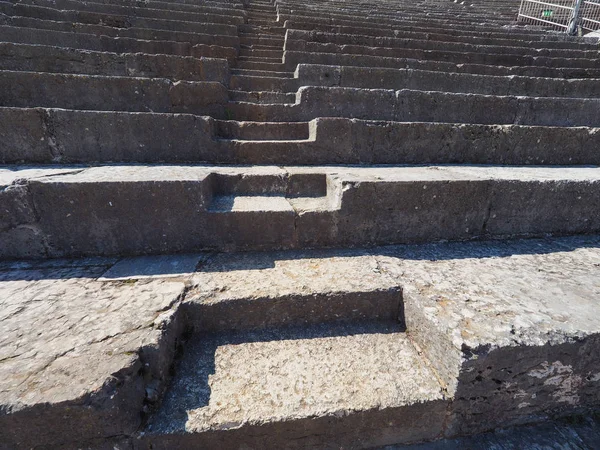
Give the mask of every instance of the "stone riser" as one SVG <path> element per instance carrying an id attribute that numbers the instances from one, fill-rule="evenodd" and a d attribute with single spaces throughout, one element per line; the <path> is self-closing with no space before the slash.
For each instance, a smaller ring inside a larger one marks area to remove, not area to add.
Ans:
<path id="1" fill-rule="evenodd" d="M 286 28 L 292 30 L 305 30 L 336 35 L 340 34 L 347 35 L 354 35 L 362 39 L 367 39 L 383 41 L 406 38 L 420 40 L 438 41 L 442 44 L 448 42 L 482 45 L 490 45 L 516 47 L 559 49 L 597 50 L 597 43 L 587 42 L 583 39 L 579 40 L 572 39 L 568 40 L 560 35 L 549 35 L 545 34 L 537 36 L 527 35 L 518 35 L 514 32 L 507 34 L 484 32 L 475 33 L 465 30 L 458 33 L 452 30 L 423 29 L 419 27 L 408 27 L 394 30 L 375 28 L 348 27 L 338 26 L 320 26 L 291 20 L 286 22 Z"/>
<path id="2" fill-rule="evenodd" d="M 25 107 L 51 105 L 55 107 L 71 109 L 121 111 L 190 112 L 220 117 L 224 116 L 224 106 L 228 100 L 227 88 L 218 82 L 202 82 L 184 81 L 174 82 L 161 78 L 142 78 L 75 75 L 2 71 L 0 75 L 0 104 Z M 65 88 L 71 95 L 65 96 Z M 44 86 L 43 90 L 38 86 Z"/>
<path id="3" fill-rule="evenodd" d="M 467 93 L 487 95 L 541 97 L 600 98 L 600 79 L 590 79 L 568 80 L 553 78 L 483 75 L 464 73 L 451 73 L 440 71 L 427 71 L 407 69 L 362 68 L 343 66 L 324 66 L 299 64 L 295 76 L 301 86 L 329 86 L 382 89 L 408 89 L 454 93 Z"/>
<path id="4" fill-rule="evenodd" d="M 415 69 L 435 71 L 441 71 L 499 76 L 512 75 L 534 77 L 561 78 L 600 78 L 600 68 L 559 67 L 527 66 L 510 66 L 478 64 L 458 64 L 450 61 L 428 60 L 422 60 L 411 58 L 398 58 L 364 55 L 325 53 L 295 52 L 287 51 L 284 54 L 284 61 L 288 67 L 295 69 L 300 64 L 332 65 L 379 68 Z"/>
<path id="5" fill-rule="evenodd" d="M 20 16 L 51 20 L 65 21 L 128 27 L 135 26 L 163 29 L 171 29 L 175 28 L 181 31 L 226 34 L 234 34 L 237 25 L 245 22 L 244 17 L 227 15 L 201 14 L 159 10 L 154 10 L 143 8 L 125 8 L 107 5 L 96 5 L 89 3 L 78 3 L 78 9 L 57 9 L 50 7 L 30 5 L 23 3 L 16 3 L 0 2 L 0 12 L 10 16 Z M 84 11 L 86 4 L 91 10 Z M 224 33 L 228 29 L 231 33 Z"/>
<path id="6" fill-rule="evenodd" d="M 165 161 L 174 163 L 193 162 L 291 165 L 296 164 L 491 164 L 600 165 L 600 132 L 595 128 L 576 128 L 418 123 L 382 122 L 342 119 L 317 119 L 310 124 L 305 122 L 293 123 L 214 122 L 209 118 L 182 114 L 129 113 L 34 109 L 0 108 L 0 126 L 3 138 L 0 148 L 0 163 L 42 163 L 143 162 L 148 163 Z"/>
<path id="7" fill-rule="evenodd" d="M 229 80 L 229 68 L 226 60 L 220 59 L 197 58 L 166 55 L 154 55 L 138 53 L 114 53 L 76 50 L 48 46 L 5 43 L 0 43 L 0 70 L 80 74 L 110 76 L 156 78 L 167 78 L 172 80 L 201 81 L 214 81 L 227 85 Z"/>
<path id="8" fill-rule="evenodd" d="M 289 63 L 285 56 L 288 52 L 311 53 L 344 54 L 355 55 L 359 57 L 366 56 L 388 58 L 404 58 L 451 62 L 455 64 L 478 64 L 508 66 L 534 66 L 554 68 L 568 67 L 577 68 L 600 68 L 600 62 L 596 59 L 537 56 L 507 53 L 512 49 L 498 49 L 500 53 L 493 53 L 487 50 L 472 48 L 462 51 L 454 49 L 447 51 L 443 49 L 439 50 L 404 48 L 374 48 L 362 46 L 326 44 L 313 43 L 304 41 L 287 39 L 284 48 L 284 60 L 288 68 L 295 69 L 295 63 Z"/>
<path id="9" fill-rule="evenodd" d="M 468 29 L 457 30 L 451 27 L 438 27 L 421 23 L 409 22 L 398 27 L 378 27 L 372 24 L 348 25 L 314 24 L 309 21 L 293 20 L 288 20 L 283 25 L 288 29 L 340 33 L 393 38 L 406 36 L 410 37 L 412 33 L 427 33 L 432 36 L 433 41 L 437 35 L 449 36 L 460 41 L 472 42 L 469 39 L 489 39 L 492 43 L 498 40 L 521 41 L 521 45 L 528 42 L 535 42 L 539 45 L 549 45 L 549 48 L 578 48 L 586 50 L 592 50 L 597 48 L 597 40 L 584 38 L 575 39 L 564 34 L 549 34 L 543 31 L 534 31 L 530 29 L 522 28 L 511 29 L 493 28 L 488 27 L 479 31 L 475 25 L 474 30 Z"/>
<path id="10" fill-rule="evenodd" d="M 296 105 L 261 105 L 246 103 L 229 103 L 230 119 L 237 120 L 274 121 L 307 121 L 319 117 L 341 117 L 374 120 L 389 120 L 405 122 L 442 122 L 476 124 L 510 124 L 556 126 L 598 126 L 600 122 L 600 99 L 576 99 L 570 98 L 491 96 L 475 94 L 461 94 L 427 91 L 342 88 L 314 87 L 302 87 L 297 94 Z"/>
<path id="11" fill-rule="evenodd" d="M 241 3 L 237 8 L 232 4 L 218 3 L 219 6 L 211 5 L 206 2 L 187 3 L 174 1 L 173 2 L 157 1 L 144 1 L 143 6 L 136 0 L 95 0 L 92 2 L 83 3 L 71 0 L 60 0 L 56 1 L 40 0 L 21 0 L 17 3 L 35 5 L 64 10 L 82 10 L 101 12 L 124 12 L 128 14 L 142 10 L 163 11 L 166 15 L 171 11 L 178 13 L 186 12 L 191 13 L 238 16 L 244 18 L 246 14 Z"/>
<path id="12" fill-rule="evenodd" d="M 382 27 L 401 27 L 405 23 L 422 23 L 426 26 L 431 25 L 450 28 L 464 26 L 466 25 L 471 26 L 474 22 L 470 19 L 450 16 L 445 18 L 420 17 L 415 15 L 406 17 L 402 20 L 395 20 L 388 17 L 370 17 L 342 16 L 330 14 L 316 15 L 306 14 L 308 15 L 278 13 L 277 18 L 278 22 L 283 23 L 288 20 L 294 20 L 310 22 L 317 24 L 352 26 L 356 25 L 361 26 L 375 26 L 380 23 Z M 476 29 L 478 27 L 482 29 L 497 27 L 499 28 L 507 23 L 505 19 L 499 20 L 489 20 L 483 21 L 472 27 Z"/>
<path id="13" fill-rule="evenodd" d="M 102 168 L 72 168 L 73 174 L 60 175 L 60 169 L 4 171 L 4 184 L 18 183 L 3 191 L 3 209 L 12 212 L 5 219 L 1 241 L 2 257 L 11 258 L 187 252 L 209 249 L 226 250 L 300 248 L 330 246 L 354 246 L 479 238 L 491 236 L 594 233 L 599 231 L 600 171 L 596 168 L 423 167 L 417 168 L 258 169 L 195 167 L 164 167 L 111 166 Z M 215 190 L 215 180 L 239 176 L 257 182 L 242 189 Z M 327 179 L 327 195 L 319 196 L 318 191 L 305 192 L 310 179 L 322 184 Z M 287 180 L 288 185 L 268 184 L 278 179 Z"/>
<path id="14" fill-rule="evenodd" d="M 118 28 L 102 25 L 72 23 L 65 21 L 58 21 L 23 18 L 9 18 L 3 22 L 15 28 L 8 30 L 0 29 L 4 39 L 10 39 L 15 36 L 16 42 L 48 44 L 61 35 L 67 46 L 74 45 L 79 41 L 74 36 L 72 45 L 66 33 L 86 35 L 88 40 L 95 39 L 97 43 L 109 38 L 127 38 L 148 41 L 147 44 L 152 44 L 152 41 L 166 41 L 189 46 L 200 44 L 239 48 L 239 37 L 229 35 L 215 35 L 207 34 L 144 28 Z M 36 36 L 46 36 L 50 41 L 35 41 Z"/>
<path id="15" fill-rule="evenodd" d="M 571 58 L 593 59 L 599 55 L 598 48 L 588 50 L 573 48 L 545 48 L 545 43 L 529 41 L 518 46 L 511 46 L 513 40 L 497 44 L 478 45 L 469 40 L 465 42 L 437 41 L 429 39 L 407 38 L 384 38 L 377 36 L 367 36 L 333 33 L 319 33 L 287 29 L 286 49 L 294 51 L 312 50 L 308 45 L 319 46 L 316 51 L 333 52 L 334 46 L 344 46 L 344 53 L 354 53 L 346 49 L 351 48 L 360 49 L 361 46 L 371 48 L 375 47 L 387 50 L 393 49 L 432 50 L 469 53 L 507 54 L 536 57 Z"/>

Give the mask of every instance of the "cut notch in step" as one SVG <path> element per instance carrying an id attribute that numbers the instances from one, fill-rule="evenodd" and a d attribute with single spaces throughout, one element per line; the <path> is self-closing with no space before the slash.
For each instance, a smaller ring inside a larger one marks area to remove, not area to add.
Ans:
<path id="1" fill-rule="evenodd" d="M 215 120 L 215 134 L 218 139 L 252 141 L 272 141 L 276 140 L 285 141 L 306 140 L 310 138 L 310 122 L 260 122 L 224 120 Z"/>
<path id="2" fill-rule="evenodd" d="M 249 212 L 265 211 L 270 212 L 284 212 L 295 213 L 298 209 L 303 210 L 327 208 L 331 204 L 330 197 L 334 190 L 334 185 L 327 175 L 322 173 L 301 173 L 274 175 L 218 174 L 212 173 L 209 180 L 212 187 L 212 199 L 207 210 L 214 213 Z"/>
<path id="3" fill-rule="evenodd" d="M 312 440 L 322 441 L 325 434 L 330 441 L 349 444 L 358 441 L 375 445 L 431 439 L 439 434 L 444 422 L 446 402 L 434 375 L 397 324 L 365 322 L 358 324 L 318 325 L 310 327 L 265 330 L 260 332 L 228 333 L 205 336 L 193 335 L 163 404 L 146 429 L 145 436 L 160 446 L 162 437 L 180 444 L 210 445 L 216 441 L 241 439 L 259 447 L 274 439 L 289 439 L 290 432 L 310 445 Z M 287 433 L 276 433 L 285 428 Z"/>

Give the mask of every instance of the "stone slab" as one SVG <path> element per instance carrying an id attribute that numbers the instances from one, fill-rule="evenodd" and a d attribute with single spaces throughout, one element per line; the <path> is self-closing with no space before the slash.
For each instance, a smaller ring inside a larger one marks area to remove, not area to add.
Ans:
<path id="1" fill-rule="evenodd" d="M 0 271 L 0 434 L 2 443 L 10 448 L 27 448 L 42 444 L 67 445 L 71 443 L 135 432 L 140 423 L 148 388 L 160 390 L 167 376 L 178 326 L 175 311 L 184 290 L 184 283 L 158 281 L 125 283 L 104 283 L 94 280 L 106 270 L 104 265 L 74 267 L 67 262 L 66 268 L 57 263 L 52 267 L 42 265 L 36 268 Z"/>
<path id="2" fill-rule="evenodd" d="M 547 416 L 597 406 L 599 401 L 600 363 L 597 358 L 600 341 L 600 242 L 597 237 L 574 237 L 555 240 L 505 241 L 482 243 L 446 244 L 391 249 L 377 258 L 384 270 L 402 279 L 403 297 L 408 330 L 415 341 L 432 362 L 454 398 L 451 424 L 447 433 L 471 433 L 511 424 L 540 420 Z"/>
<path id="3" fill-rule="evenodd" d="M 101 275 L 98 281 L 134 280 L 138 279 L 153 278 L 178 277 L 188 276 L 195 272 L 197 266 L 206 256 L 198 253 L 189 255 L 163 255 L 129 258 L 125 258 L 120 260 Z"/>
<path id="4" fill-rule="evenodd" d="M 314 251 L 267 253 L 219 254 L 209 257 L 191 279 L 185 303 L 188 318 L 198 331 L 214 331 L 250 329 L 341 321 L 374 320 L 396 320 L 403 324 L 403 312 L 401 302 L 401 289 L 397 280 L 393 280 L 380 270 L 376 260 L 364 251 Z"/>
<path id="5" fill-rule="evenodd" d="M 6 242 L 4 256 L 8 258 L 137 255 L 165 253 L 185 253 L 209 250 L 265 250 L 341 246 L 361 246 L 446 240 L 458 240 L 499 236 L 593 233 L 600 229 L 600 219 L 597 213 L 600 172 L 597 167 L 409 166 L 360 167 L 356 166 L 295 167 L 258 167 L 113 165 L 87 168 L 75 166 L 61 175 L 54 172 L 55 168 L 10 167 L 0 170 L 0 179 L 13 184 L 3 192 L 2 205 L 11 213 L 0 237 Z M 214 195 L 240 194 L 239 198 L 266 193 L 293 197 L 301 184 L 310 181 L 320 190 L 325 181 L 327 186 L 322 201 L 289 200 L 292 207 L 284 211 L 250 210 L 212 213 L 210 207 Z"/>
<path id="6" fill-rule="evenodd" d="M 264 332 L 247 335 L 219 335 L 212 338 L 196 338 L 190 346 L 161 408 L 146 429 L 147 444 L 155 448 L 168 448 L 179 442 L 183 445 L 210 446 L 220 442 L 227 447 L 241 441 L 251 447 L 274 448 L 278 446 L 324 448 L 329 443 L 358 446 L 381 445 L 391 441 L 408 442 L 437 435 L 440 431 L 445 413 L 445 403 L 437 381 L 405 336 L 392 325 L 362 325 Z M 371 415 L 376 418 L 386 417 L 386 421 L 375 424 L 368 419 Z M 306 425 L 308 419 L 312 420 L 312 425 Z"/>

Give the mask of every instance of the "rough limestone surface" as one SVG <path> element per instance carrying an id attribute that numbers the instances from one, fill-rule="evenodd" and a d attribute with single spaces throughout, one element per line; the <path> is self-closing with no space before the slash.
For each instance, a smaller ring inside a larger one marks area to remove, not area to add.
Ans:
<path id="1" fill-rule="evenodd" d="M 393 442 L 408 442 L 434 438 L 440 435 L 446 406 L 440 386 L 432 372 L 397 325 L 371 323 L 359 325 L 341 325 L 308 327 L 245 333 L 226 333 L 198 339 L 188 348 L 163 406 L 148 428 L 148 442 L 169 449 L 169 435 L 188 434 L 189 441 L 200 447 L 213 445 L 217 441 L 231 445 L 235 442 L 244 442 L 252 448 L 275 448 L 279 445 L 289 448 L 321 448 L 328 442 L 365 447 Z"/>
<path id="2" fill-rule="evenodd" d="M 600 388 L 600 364 L 597 359 L 600 339 L 600 241 L 597 236 L 551 240 L 493 241 L 485 243 L 443 244 L 414 247 L 396 247 L 378 256 L 382 269 L 401 279 L 408 331 L 435 367 L 453 398 L 453 425 L 448 429 L 449 434 L 479 431 L 496 426 L 542 419 L 549 412 L 571 411 L 598 404 Z"/>
<path id="3" fill-rule="evenodd" d="M 401 319 L 401 293 L 398 281 L 381 271 L 375 258 L 366 252 L 358 250 L 325 250 L 325 251 L 216 254 L 205 261 L 191 279 L 191 286 L 186 296 L 185 305 L 189 310 L 188 314 L 199 330 L 258 328 L 268 326 L 304 323 L 314 323 L 342 319 Z"/>
<path id="4" fill-rule="evenodd" d="M 585 412 L 599 403 L 600 364 L 596 361 L 600 345 L 600 236 L 396 246 L 348 250 L 323 250 L 114 259 L 110 258 L 0 262 L 0 436 L 6 448 L 26 448 L 43 443 L 51 447 L 120 445 L 124 440 L 138 448 L 165 448 L 235 446 L 243 442 L 256 449 L 282 445 L 318 448 L 334 441 L 364 447 L 415 442 L 542 420 L 550 416 Z M 196 330 L 188 339 L 161 406 L 155 411 L 169 376 L 179 337 L 188 325 Z M 122 280 L 98 281 L 113 273 Z M 144 427 L 140 413 L 147 413 L 149 425 Z M 138 271 L 142 262 L 152 273 Z"/>
<path id="5" fill-rule="evenodd" d="M 159 386 L 165 377 L 165 356 L 169 351 L 167 330 L 176 327 L 173 314 L 184 290 L 184 283 L 162 281 L 119 283 L 103 283 L 94 280 L 107 269 L 107 259 L 76 266 L 65 262 L 32 266 L 16 263 L 0 272 L 0 441 L 9 448 L 25 448 L 43 443 L 66 445 L 70 442 L 131 433 L 139 426 L 147 390 Z"/>

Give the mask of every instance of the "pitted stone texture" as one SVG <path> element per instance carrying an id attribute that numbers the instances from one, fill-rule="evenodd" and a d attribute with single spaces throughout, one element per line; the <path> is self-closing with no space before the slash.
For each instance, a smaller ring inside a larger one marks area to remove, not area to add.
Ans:
<path id="1" fill-rule="evenodd" d="M 63 443 L 133 432 L 138 426 L 148 383 L 161 383 L 168 366 L 166 354 L 171 351 L 163 340 L 168 335 L 167 328 L 174 329 L 174 312 L 184 288 L 183 283 L 161 281 L 129 283 L 103 283 L 93 280 L 106 270 L 106 265 L 71 267 L 43 267 L 0 272 L 0 433 L 4 442 L 15 447 Z"/>
<path id="2" fill-rule="evenodd" d="M 454 400 L 455 423 L 448 432 L 472 432 L 497 426 L 536 420 L 548 413 L 570 411 L 599 404 L 600 364 L 596 356 L 600 342 L 600 242 L 597 236 L 562 239 L 430 245 L 417 247 L 396 247 L 378 258 L 382 269 L 402 279 L 408 330 L 446 382 Z"/>
<path id="3" fill-rule="evenodd" d="M 329 321 L 365 319 L 402 319 L 400 286 L 397 281 L 381 271 L 376 260 L 364 251 L 356 250 L 328 250 L 319 251 L 219 254 L 209 258 L 192 278 L 185 305 L 190 318 L 200 330 L 244 329 Z"/>
<path id="4" fill-rule="evenodd" d="M 185 355 L 163 407 L 148 429 L 148 439 L 160 449 L 163 442 L 186 432 L 188 440 L 196 445 L 210 445 L 218 435 L 229 445 L 229 439 L 240 439 L 252 448 L 275 448 L 279 444 L 291 448 L 321 447 L 335 442 L 341 446 L 351 444 L 357 448 L 394 442 L 409 442 L 440 435 L 446 406 L 440 387 L 433 374 L 409 341 L 396 325 L 366 324 L 280 330 L 243 334 L 224 334 L 211 337 L 196 337 Z M 375 424 L 369 422 L 369 416 L 382 420 Z M 273 430 L 286 431 L 290 434 L 279 434 Z"/>
<path id="5" fill-rule="evenodd" d="M 99 279 L 99 281 L 133 280 L 151 278 L 162 278 L 173 277 L 177 278 L 188 277 L 195 271 L 197 266 L 206 255 L 200 254 L 189 254 L 187 255 L 164 255 L 127 258 L 122 259 L 107 270 Z"/>

